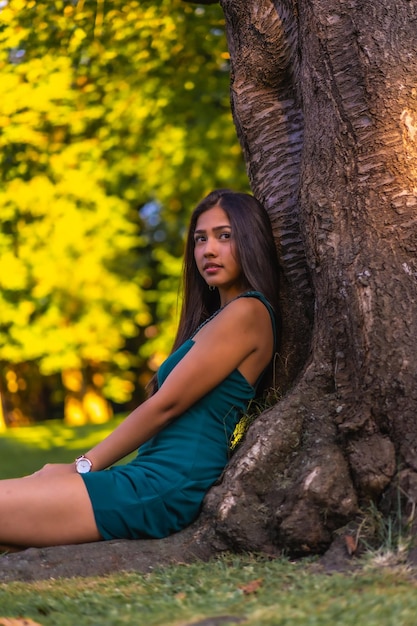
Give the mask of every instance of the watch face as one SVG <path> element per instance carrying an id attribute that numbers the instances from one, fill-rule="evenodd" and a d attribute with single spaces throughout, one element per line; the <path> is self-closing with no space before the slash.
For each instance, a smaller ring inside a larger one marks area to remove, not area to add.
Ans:
<path id="1" fill-rule="evenodd" d="M 78 473 L 88 473 L 91 469 L 91 462 L 88 461 L 88 459 L 82 458 L 78 460 L 77 459 L 76 468 Z"/>

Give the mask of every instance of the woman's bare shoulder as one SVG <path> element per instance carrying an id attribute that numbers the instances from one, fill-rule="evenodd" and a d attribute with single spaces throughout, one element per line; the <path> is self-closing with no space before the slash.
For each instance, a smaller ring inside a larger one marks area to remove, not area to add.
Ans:
<path id="1" fill-rule="evenodd" d="M 225 334 L 229 339 L 243 332 L 251 330 L 252 332 L 261 331 L 272 323 L 269 311 L 263 302 L 255 297 L 238 297 L 225 306 L 203 330 L 206 332 L 200 334 Z"/>
<path id="2" fill-rule="evenodd" d="M 233 300 L 224 308 L 223 312 L 226 316 L 228 313 L 230 317 L 238 318 L 242 320 L 248 320 L 257 319 L 259 315 L 268 319 L 270 314 L 265 304 L 256 296 L 242 296 Z"/>

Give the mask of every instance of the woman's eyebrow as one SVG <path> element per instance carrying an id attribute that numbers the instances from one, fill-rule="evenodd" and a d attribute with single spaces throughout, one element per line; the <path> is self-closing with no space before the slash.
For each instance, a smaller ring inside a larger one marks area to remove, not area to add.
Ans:
<path id="1" fill-rule="evenodd" d="M 212 230 L 215 231 L 223 230 L 223 229 L 227 228 L 231 229 L 231 226 L 228 224 L 224 224 L 226 225 L 222 225 L 214 227 Z M 203 229 L 196 229 L 194 232 L 199 234 L 204 233 L 207 231 Z"/>

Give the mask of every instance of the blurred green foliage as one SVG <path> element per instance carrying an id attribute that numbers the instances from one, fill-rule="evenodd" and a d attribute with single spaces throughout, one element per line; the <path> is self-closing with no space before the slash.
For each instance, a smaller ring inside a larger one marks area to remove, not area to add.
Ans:
<path id="1" fill-rule="evenodd" d="M 45 408 L 57 406 L 67 392 L 81 396 L 90 389 L 119 404 L 140 398 L 143 385 L 169 351 L 177 321 L 178 289 L 184 233 L 189 213 L 200 198 L 214 187 L 249 188 L 230 112 L 228 58 L 221 7 L 190 5 L 177 0 L 134 1 L 3 0 L 0 6 L 0 384 L 7 415 L 15 412 L 14 419 L 47 417 Z M 80 385 L 63 387 L 60 380 L 71 380 L 70 372 L 82 373 Z M 48 393 L 48 401 L 37 407 L 35 398 Z"/>

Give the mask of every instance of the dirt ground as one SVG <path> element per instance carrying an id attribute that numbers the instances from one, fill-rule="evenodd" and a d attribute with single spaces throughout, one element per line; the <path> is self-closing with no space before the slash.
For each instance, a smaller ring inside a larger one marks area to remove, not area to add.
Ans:
<path id="1" fill-rule="evenodd" d="M 50 578 L 62 578 L 94 576 L 100 576 L 122 571 L 151 572 L 154 568 L 177 563 L 190 563 L 198 559 L 205 560 L 211 557 L 205 550 L 204 546 L 198 544 L 190 528 L 178 534 L 162 540 L 142 540 L 138 541 L 118 540 L 106 542 L 43 548 L 32 548 L 16 552 L 6 553 L 0 556 L 0 582 L 44 580 Z M 338 537 L 323 556 L 318 558 L 312 566 L 316 572 L 331 573 L 350 573 L 359 567 L 358 560 L 350 551 L 345 537 Z M 409 565 L 417 568 L 417 550 L 409 552 Z"/>

